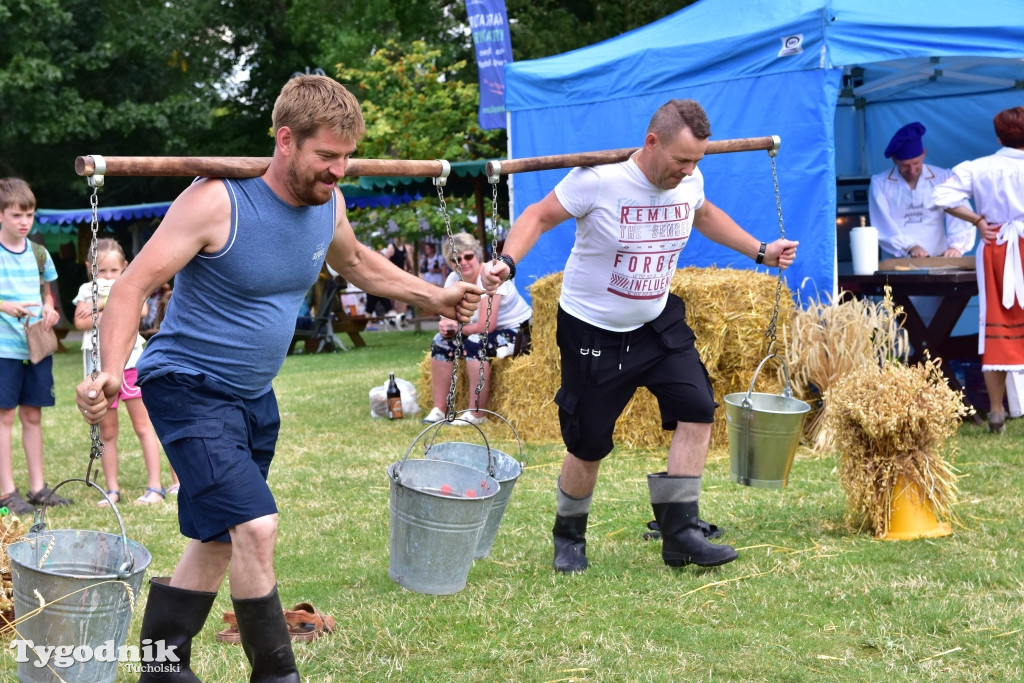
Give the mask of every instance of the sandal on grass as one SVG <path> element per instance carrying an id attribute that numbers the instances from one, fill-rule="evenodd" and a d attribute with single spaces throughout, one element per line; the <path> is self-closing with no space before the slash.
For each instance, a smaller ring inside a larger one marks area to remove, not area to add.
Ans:
<path id="1" fill-rule="evenodd" d="M 106 498 L 100 500 L 97 504 L 98 507 L 110 507 L 111 501 L 116 504 L 121 502 L 121 495 L 119 490 L 106 490 Z"/>
<path id="2" fill-rule="evenodd" d="M 234 612 L 226 611 L 223 615 L 222 621 L 230 625 L 229 627 L 220 631 L 216 635 L 216 641 L 231 644 L 241 644 L 240 634 L 237 627 L 237 621 Z"/>
<path id="3" fill-rule="evenodd" d="M 322 613 L 309 603 L 304 603 L 295 604 L 292 610 L 285 610 L 285 617 L 292 639 L 298 641 L 311 641 L 317 639 L 325 632 L 333 632 L 336 624 L 335 620 L 330 616 Z"/>
<path id="4" fill-rule="evenodd" d="M 320 612 L 309 603 L 299 603 L 291 610 L 284 610 L 284 616 L 292 640 L 299 641 L 311 641 L 317 639 L 326 632 L 333 632 L 336 625 L 334 618 Z M 241 640 L 234 612 L 227 611 L 223 613 L 222 620 L 230 626 L 216 634 L 216 641 L 232 644 L 240 644 Z"/>
<path id="5" fill-rule="evenodd" d="M 148 487 L 146 492 L 134 501 L 137 504 L 152 504 L 161 502 L 166 499 L 166 491 L 162 488 Z"/>
<path id="6" fill-rule="evenodd" d="M 180 488 L 180 483 L 175 483 L 167 488 L 167 494 L 177 496 Z"/>

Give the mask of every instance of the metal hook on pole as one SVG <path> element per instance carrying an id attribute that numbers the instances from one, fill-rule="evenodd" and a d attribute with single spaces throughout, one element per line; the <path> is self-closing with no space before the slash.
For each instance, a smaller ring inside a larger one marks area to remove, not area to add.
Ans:
<path id="1" fill-rule="evenodd" d="M 441 170 L 439 175 L 433 178 L 434 185 L 440 187 L 444 187 L 446 183 L 451 170 L 451 165 L 447 160 L 439 159 L 438 161 L 441 165 Z"/>
<path id="2" fill-rule="evenodd" d="M 94 165 L 94 170 L 92 175 L 88 176 L 87 181 L 89 186 L 95 188 L 102 187 L 104 183 L 104 175 L 106 172 L 106 161 L 102 155 L 91 155 Z"/>
<path id="3" fill-rule="evenodd" d="M 495 185 L 499 182 L 501 174 L 501 160 L 492 160 L 487 162 L 486 167 L 487 179 L 490 184 Z"/>
<path id="4" fill-rule="evenodd" d="M 776 135 L 771 135 L 771 140 L 773 141 L 773 145 L 768 151 L 769 156 L 774 157 L 776 156 L 780 148 L 781 144 L 781 137 Z"/>

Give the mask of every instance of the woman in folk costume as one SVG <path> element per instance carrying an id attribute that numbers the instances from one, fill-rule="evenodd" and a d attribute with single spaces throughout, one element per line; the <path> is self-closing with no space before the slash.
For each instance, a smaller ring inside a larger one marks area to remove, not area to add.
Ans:
<path id="1" fill-rule="evenodd" d="M 977 252 L 977 271 L 980 304 L 979 351 L 982 355 L 982 368 L 990 402 L 989 429 L 997 433 L 1002 431 L 1006 415 L 1003 405 L 1007 372 L 1024 371 L 1024 245 L 1024 107 L 1019 106 L 999 112 L 994 119 L 995 132 L 1001 148 L 994 154 L 961 163 L 952 169 L 953 175 L 933 191 L 931 204 L 972 223 L 978 228 L 982 243 Z M 964 198 L 973 198 L 976 212 L 959 205 Z"/>

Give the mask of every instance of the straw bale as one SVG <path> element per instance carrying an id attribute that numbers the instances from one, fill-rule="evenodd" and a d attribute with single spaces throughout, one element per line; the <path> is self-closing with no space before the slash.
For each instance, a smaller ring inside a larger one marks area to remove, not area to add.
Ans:
<path id="1" fill-rule="evenodd" d="M 470 375 L 464 360 L 460 358 L 457 370 L 457 382 L 454 407 L 457 412 L 472 407 L 475 403 L 475 393 L 479 378 L 478 374 Z M 420 408 L 425 415 L 432 408 L 432 384 L 430 355 L 429 349 L 420 364 L 420 376 L 416 385 Z M 512 359 L 491 359 L 491 392 L 492 398 L 487 408 L 496 412 L 493 399 L 494 388 L 503 386 L 503 375 Z M 450 383 L 446 388 L 446 396 L 449 389 Z"/>
<path id="2" fill-rule="evenodd" d="M 891 501 L 898 480 L 917 485 L 931 504 L 937 517 L 951 517 L 958 492 L 952 461 L 957 451 L 955 435 L 962 418 L 970 412 L 963 402 L 963 394 L 949 388 L 937 361 L 926 359 L 924 363 L 908 366 L 898 363 L 864 364 L 843 374 L 824 397 L 831 407 L 826 419 L 840 445 L 840 481 L 847 495 L 847 520 L 853 527 L 867 526 L 878 536 L 884 536 L 888 530 Z"/>
<path id="3" fill-rule="evenodd" d="M 0 518 L 0 634 L 12 628 L 14 618 L 13 591 L 10 558 L 7 552 L 7 547 L 24 536 L 27 530 L 26 526 L 19 521 L 18 517 L 10 513 Z"/>
<path id="4" fill-rule="evenodd" d="M 697 337 L 697 348 L 707 368 L 719 405 L 712 433 L 712 448 L 724 448 L 727 444 L 724 401 L 725 394 L 747 391 L 758 364 L 765 356 L 768 346 L 766 334 L 775 302 L 778 279 L 771 274 L 746 270 L 688 267 L 677 271 L 669 288 L 686 302 L 687 320 Z M 557 304 L 561 289 L 562 273 L 555 273 L 540 279 L 530 286 L 534 312 L 531 354 L 507 360 L 499 378 L 492 378 L 491 409 L 507 418 L 525 441 L 560 441 L 558 411 L 552 400 L 560 384 L 560 362 L 556 339 Z M 614 438 L 617 445 L 632 448 L 667 447 L 673 432 L 662 430 L 656 400 L 646 389 L 640 389 L 628 405 L 617 424 Z M 779 304 L 777 352 L 794 307 L 788 288 L 783 284 Z M 781 386 L 777 369 L 766 367 L 759 376 L 755 390 L 779 394 Z M 424 380 L 421 384 L 429 397 L 429 362 L 425 360 L 422 366 Z M 455 405 L 466 405 L 460 397 Z"/>

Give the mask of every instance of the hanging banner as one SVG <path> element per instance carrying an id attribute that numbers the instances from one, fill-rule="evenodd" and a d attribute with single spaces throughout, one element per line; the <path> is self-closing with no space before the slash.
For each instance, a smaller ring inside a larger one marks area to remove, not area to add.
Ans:
<path id="1" fill-rule="evenodd" d="M 478 118 L 481 127 L 485 129 L 506 128 L 504 96 L 505 92 L 505 64 L 512 61 L 512 52 L 505 4 L 504 0 L 466 0 L 467 12 L 472 33 L 479 75 L 479 86 L 480 98 Z"/>

